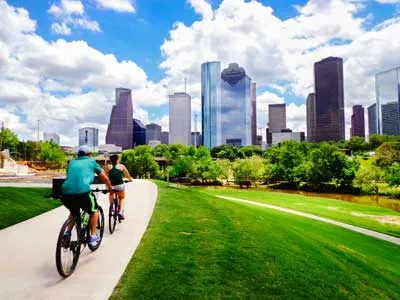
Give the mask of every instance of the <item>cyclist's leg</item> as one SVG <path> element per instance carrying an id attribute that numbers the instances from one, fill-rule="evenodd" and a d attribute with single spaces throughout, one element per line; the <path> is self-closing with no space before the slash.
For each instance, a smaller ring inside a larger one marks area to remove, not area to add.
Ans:
<path id="1" fill-rule="evenodd" d="M 78 200 L 77 202 L 74 195 L 63 195 L 61 199 L 62 204 L 70 211 L 70 213 L 68 217 L 68 219 L 72 219 L 74 217 L 78 217 L 80 208 L 79 209 Z M 70 222 L 67 227 L 67 231 L 71 231 L 72 227 L 73 229 L 74 222 Z"/>
<path id="2" fill-rule="evenodd" d="M 109 194 L 109 201 L 110 205 L 111 203 L 114 198 L 114 194 L 115 193 L 111 192 Z"/>
<path id="3" fill-rule="evenodd" d="M 122 211 L 124 210 L 125 204 L 125 191 L 120 191 L 119 193 L 118 191 L 119 205 L 119 210 Z"/>
<path id="4" fill-rule="evenodd" d="M 81 204 L 81 208 L 90 215 L 90 234 L 94 236 L 96 232 L 96 228 L 98 220 L 98 209 L 97 211 L 98 206 L 97 201 L 93 193 L 89 192 L 90 193 L 83 194 L 80 202 Z"/>

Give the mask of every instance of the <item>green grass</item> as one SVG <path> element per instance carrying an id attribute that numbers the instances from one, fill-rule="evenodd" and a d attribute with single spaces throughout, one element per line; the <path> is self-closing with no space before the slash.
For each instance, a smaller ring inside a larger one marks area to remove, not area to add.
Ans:
<path id="1" fill-rule="evenodd" d="M 46 197 L 51 193 L 51 189 L 41 188 L 24 188 L 0 187 L 0 201 L 2 208 L 0 211 L 0 230 L 48 211 L 61 205 L 60 201 L 53 200 Z"/>
<path id="2" fill-rule="evenodd" d="M 397 218 L 398 223 L 400 220 L 400 214 L 392 210 L 378 206 L 365 205 L 347 202 L 340 200 L 316 197 L 308 197 L 303 195 L 280 193 L 281 192 L 258 191 L 244 190 L 222 189 L 210 189 L 204 189 L 204 192 L 214 195 L 228 196 L 248 200 L 270 204 L 295 210 L 309 213 L 369 229 L 399 237 L 400 237 L 400 226 L 393 223 L 383 223 L 376 218 L 387 216 Z"/>
<path id="3" fill-rule="evenodd" d="M 220 200 L 197 189 L 166 189 L 164 183 L 159 183 L 159 198 L 150 224 L 135 254 L 110 299 L 400 299 L 400 264 L 398 246 L 331 225 L 296 216 L 258 207 Z"/>

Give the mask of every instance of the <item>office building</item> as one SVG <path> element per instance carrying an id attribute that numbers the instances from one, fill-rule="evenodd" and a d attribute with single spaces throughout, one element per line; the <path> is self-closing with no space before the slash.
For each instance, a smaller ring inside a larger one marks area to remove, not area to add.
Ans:
<path id="1" fill-rule="evenodd" d="M 189 94 L 183 93 L 176 93 L 169 96 L 169 145 L 175 144 L 190 145 L 191 143 L 191 98 Z"/>
<path id="2" fill-rule="evenodd" d="M 377 134 L 377 119 L 376 106 L 376 102 L 368 107 L 368 119 L 369 135 L 376 134 Z"/>
<path id="3" fill-rule="evenodd" d="M 161 144 L 169 145 L 169 132 L 165 131 L 161 132 Z"/>
<path id="4" fill-rule="evenodd" d="M 223 70 L 221 74 L 221 143 L 238 147 L 245 146 L 253 144 L 252 123 L 252 80 L 246 73 L 244 69 L 235 63 L 231 63 L 228 68 Z"/>
<path id="5" fill-rule="evenodd" d="M 209 149 L 222 144 L 221 127 L 221 71 L 220 62 L 208 62 L 201 65 L 201 94 L 202 116 L 202 123 L 203 145 Z"/>
<path id="6" fill-rule="evenodd" d="M 314 64 L 315 96 L 315 111 L 316 115 L 315 138 L 315 142 L 326 141 L 339 141 L 345 139 L 345 128 L 344 105 L 343 72 L 343 62 L 342 58 L 334 57 L 328 57 Z"/>
<path id="7" fill-rule="evenodd" d="M 251 88 L 252 109 L 252 117 L 251 122 L 252 122 L 251 126 L 252 130 L 252 144 L 254 145 L 258 145 L 257 128 L 257 98 L 256 83 L 253 82 Z"/>
<path id="8" fill-rule="evenodd" d="M 272 133 L 279 133 L 284 129 L 286 128 L 286 104 L 270 104 L 269 107 L 269 120 L 268 124 L 269 132 Z"/>
<path id="9" fill-rule="evenodd" d="M 44 134 L 43 132 L 43 140 L 46 142 L 50 142 L 54 143 L 58 145 L 60 145 L 60 138 L 58 134 L 54 133 L 49 133 L 45 132 Z"/>
<path id="10" fill-rule="evenodd" d="M 191 145 L 195 146 L 197 147 L 202 145 L 202 136 L 200 132 L 192 132 L 191 135 Z"/>
<path id="11" fill-rule="evenodd" d="M 149 142 L 152 141 L 159 141 L 161 144 L 161 132 L 162 128 L 160 125 L 153 123 L 151 123 L 146 125 L 146 144 L 149 145 Z M 153 145 L 155 145 L 155 142 L 152 142 Z"/>
<path id="12" fill-rule="evenodd" d="M 387 71 L 376 74 L 376 92 L 377 104 L 376 108 L 377 122 L 377 131 L 379 134 L 394 135 L 400 135 L 400 114 L 399 110 L 400 94 L 400 67 L 398 67 Z"/>
<path id="13" fill-rule="evenodd" d="M 116 91 L 116 104 L 113 106 L 110 118 L 110 122 L 107 130 L 106 137 L 106 144 L 114 144 L 123 148 L 124 149 L 129 149 L 133 147 L 133 107 L 131 93 L 131 89 L 117 88 Z"/>
<path id="14" fill-rule="evenodd" d="M 361 137 L 365 137 L 365 127 L 364 108 L 360 105 L 354 105 L 352 109 L 353 109 L 353 113 L 351 119 L 351 137 L 356 136 Z"/>
<path id="15" fill-rule="evenodd" d="M 315 140 L 315 95 L 314 93 L 310 93 L 307 98 L 306 103 L 306 109 L 307 129 L 307 141 L 312 142 L 316 141 Z"/>
<path id="16" fill-rule="evenodd" d="M 133 119 L 133 147 L 135 147 L 141 145 L 145 145 L 146 143 L 146 127 L 141 121 L 137 119 Z"/>
<path id="17" fill-rule="evenodd" d="M 99 130 L 96 128 L 90 127 L 87 127 L 79 129 L 79 146 L 86 145 L 92 148 L 97 147 L 99 143 L 98 144 L 98 140 Z"/>
<path id="18" fill-rule="evenodd" d="M 286 141 L 290 141 L 291 140 L 301 142 L 305 141 L 305 133 L 303 132 L 292 132 L 288 130 L 285 130 L 287 131 L 270 133 L 267 130 L 267 143 L 269 146 L 273 146 L 277 145 Z"/>

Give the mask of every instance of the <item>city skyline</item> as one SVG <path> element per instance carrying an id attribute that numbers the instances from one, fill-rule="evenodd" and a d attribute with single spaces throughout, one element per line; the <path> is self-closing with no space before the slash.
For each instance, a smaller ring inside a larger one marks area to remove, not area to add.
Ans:
<path id="1" fill-rule="evenodd" d="M 166 130 L 168 126 L 168 94 L 184 90 L 184 78 L 187 77 L 187 92 L 192 96 L 194 112 L 200 113 L 201 72 L 199 66 L 202 62 L 219 60 L 222 69 L 227 67 L 229 62 L 234 61 L 243 66 L 257 84 L 257 98 L 258 128 L 266 128 L 266 103 L 287 103 L 288 127 L 306 130 L 305 101 L 313 83 L 312 64 L 328 56 L 338 56 L 343 58 L 345 89 L 346 136 L 349 137 L 351 106 L 358 104 L 368 106 L 375 100 L 375 74 L 399 66 L 398 53 L 400 21 L 395 17 L 397 6 L 372 0 L 365 5 L 359 5 L 352 1 L 324 1 L 324 5 L 316 5 L 315 0 L 305 1 L 238 1 L 221 0 L 210 2 L 202 0 L 179 0 L 171 2 L 171 11 L 151 6 L 149 1 L 136 0 L 124 11 L 92 5 L 98 0 L 76 0 L 81 4 L 79 12 L 69 9 L 68 0 L 33 1 L 7 0 L 0 4 L 0 20 L 9 20 L 0 30 L 2 71 L 0 77 L 0 120 L 23 140 L 36 140 L 37 120 L 40 120 L 40 134 L 48 128 L 60 135 L 61 144 L 74 145 L 77 139 L 77 128 L 86 126 L 99 128 L 99 139 L 104 140 L 110 110 L 115 101 L 114 88 L 121 86 L 131 89 L 134 102 L 134 117 L 146 123 L 157 122 Z M 314 28 L 325 28 L 318 32 Z"/>

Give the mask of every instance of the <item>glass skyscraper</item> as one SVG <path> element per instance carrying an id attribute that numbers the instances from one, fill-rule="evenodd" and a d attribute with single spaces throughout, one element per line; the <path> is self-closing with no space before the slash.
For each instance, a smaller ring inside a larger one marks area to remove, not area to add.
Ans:
<path id="1" fill-rule="evenodd" d="M 345 128 L 344 105 L 343 71 L 343 62 L 342 58 L 334 57 L 328 57 L 314 64 L 315 96 L 315 126 L 315 142 L 326 141 L 339 141 L 345 139 Z"/>
<path id="2" fill-rule="evenodd" d="M 376 74 L 376 90 L 377 104 L 376 102 L 377 131 L 379 134 L 396 135 L 400 135 L 400 114 L 399 110 L 400 94 L 400 67 L 399 67 L 380 73 Z"/>
<path id="3" fill-rule="evenodd" d="M 124 149 L 128 149 L 132 148 L 133 144 L 133 106 L 132 104 L 131 89 L 117 88 L 116 91 L 116 105 L 113 106 L 112 111 L 110 118 L 110 122 L 107 130 L 106 139 L 106 144 L 115 144 L 116 146 L 120 146 Z"/>
<path id="4" fill-rule="evenodd" d="M 365 137 L 365 127 L 364 112 L 364 108 L 360 105 L 354 105 L 352 109 L 353 109 L 353 113 L 351 119 L 351 137 L 356 136 L 361 137 Z"/>
<path id="5" fill-rule="evenodd" d="M 252 107 L 252 144 L 254 145 L 258 145 L 257 126 L 257 94 L 256 90 L 257 90 L 255 81 L 254 83 L 253 81 L 251 89 Z"/>
<path id="6" fill-rule="evenodd" d="M 160 125 L 153 123 L 151 123 L 146 125 L 146 144 L 148 144 L 152 141 L 159 141 L 161 144 L 161 136 L 162 128 Z"/>
<path id="7" fill-rule="evenodd" d="M 315 95 L 314 93 L 310 93 L 307 98 L 306 103 L 306 109 L 307 129 L 307 141 L 311 142 L 315 141 Z"/>
<path id="8" fill-rule="evenodd" d="M 88 127 L 83 128 L 79 129 L 79 146 L 86 145 L 93 148 L 98 146 L 98 138 L 99 130 L 96 128 Z"/>
<path id="9" fill-rule="evenodd" d="M 376 102 L 368 107 L 368 121 L 369 135 L 376 134 L 377 134 L 377 123 L 376 106 Z"/>
<path id="10" fill-rule="evenodd" d="M 201 93 L 202 115 L 202 123 L 203 145 L 210 149 L 214 147 L 222 144 L 221 121 L 221 71 L 220 62 L 208 62 L 201 65 Z"/>
<path id="11" fill-rule="evenodd" d="M 145 145 L 146 143 L 146 128 L 144 124 L 139 120 L 137 119 L 133 119 L 133 147 L 135 147 L 141 145 Z"/>
<path id="12" fill-rule="evenodd" d="M 221 77 L 221 132 L 222 144 L 237 146 L 241 146 L 252 145 L 252 90 L 252 81 L 246 73 L 245 70 L 235 63 L 231 63 L 227 69 L 223 70 Z"/>

